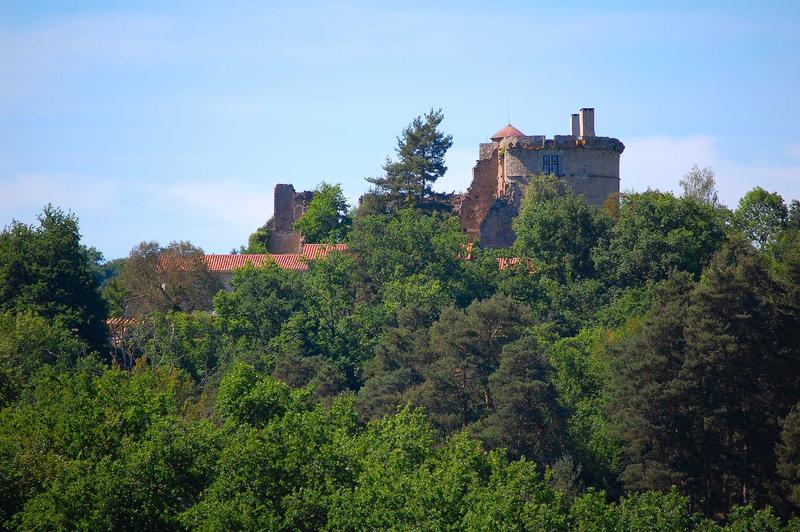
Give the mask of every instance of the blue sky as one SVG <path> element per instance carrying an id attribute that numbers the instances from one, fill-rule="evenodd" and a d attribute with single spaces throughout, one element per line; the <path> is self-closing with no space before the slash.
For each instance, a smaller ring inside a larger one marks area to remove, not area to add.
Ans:
<path id="1" fill-rule="evenodd" d="M 322 181 L 340 182 L 353 202 L 368 187 L 363 178 L 378 175 L 385 156 L 392 154 L 398 132 L 416 115 L 441 106 L 446 117 L 441 127 L 454 136 L 447 175 L 436 185 L 439 190 L 463 190 L 468 186 L 479 143 L 510 121 L 527 134 L 567 134 L 569 114 L 584 106 L 596 108 L 596 134 L 617 137 L 627 145 L 622 158 L 622 189 L 673 189 L 693 164 L 715 168 L 721 200 L 733 207 L 744 192 L 757 185 L 781 193 L 787 201 L 800 198 L 800 2 L 404 2 L 69 2 L 0 0 L 0 222 L 31 221 L 48 201 L 78 214 L 85 242 L 102 250 L 108 258 L 123 256 L 141 240 L 189 240 L 210 252 L 225 252 L 246 242 L 247 236 L 272 214 L 272 188 L 279 182 L 292 182 L 299 191 Z"/>

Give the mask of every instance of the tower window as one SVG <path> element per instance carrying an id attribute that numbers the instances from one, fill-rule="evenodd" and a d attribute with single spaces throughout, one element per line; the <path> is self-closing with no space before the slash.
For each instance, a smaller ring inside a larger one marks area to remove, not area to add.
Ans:
<path id="1" fill-rule="evenodd" d="M 560 157 L 557 155 L 543 155 L 542 172 L 545 174 L 549 174 L 560 175 Z"/>

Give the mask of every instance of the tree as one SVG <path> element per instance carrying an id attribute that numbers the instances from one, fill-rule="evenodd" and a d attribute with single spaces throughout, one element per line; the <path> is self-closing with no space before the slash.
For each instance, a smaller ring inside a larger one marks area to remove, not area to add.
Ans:
<path id="1" fill-rule="evenodd" d="M 738 225 L 745 236 L 760 249 L 764 249 L 766 245 L 774 239 L 781 231 L 787 227 L 789 211 L 779 193 L 770 193 L 759 186 L 743 195 L 734 214 Z"/>
<path id="2" fill-rule="evenodd" d="M 398 144 L 396 150 L 398 158 L 395 162 L 387 157 L 383 167 L 386 176 L 366 179 L 386 194 L 390 207 L 396 209 L 408 206 L 419 206 L 425 203 L 427 198 L 432 194 L 431 185 L 446 172 L 447 168 L 444 163 L 446 151 L 452 146 L 452 136 L 444 134 L 437 129 L 444 117 L 441 110 L 432 110 L 428 113 L 417 117 L 405 128 L 397 139 Z"/>
<path id="3" fill-rule="evenodd" d="M 696 494 L 703 490 L 702 455 L 696 445 L 695 421 L 684 406 L 687 399 L 681 395 L 684 385 L 680 380 L 685 348 L 684 330 L 692 282 L 688 273 L 675 274 L 655 291 L 652 308 L 643 324 L 620 342 L 612 352 L 611 379 L 609 390 L 610 399 L 607 410 L 617 436 L 623 440 L 627 463 L 621 477 L 629 488 L 667 490 L 673 485 L 680 485 L 684 493 Z"/>
<path id="4" fill-rule="evenodd" d="M 465 311 L 452 306 L 443 310 L 438 320 L 428 328 L 402 325 L 387 332 L 376 349 L 376 355 L 368 369 L 368 378 L 360 394 L 360 401 L 368 415 L 376 417 L 393 410 L 396 405 L 410 402 L 424 407 L 439 430 L 447 434 L 468 427 L 496 409 L 489 379 L 499 366 L 503 346 L 519 339 L 530 322 L 528 309 L 507 296 L 497 295 L 482 301 L 474 301 Z"/>
<path id="5" fill-rule="evenodd" d="M 800 405 L 795 405 L 783 421 L 780 441 L 776 449 L 778 472 L 782 480 L 782 487 L 786 494 L 788 500 L 796 507 L 800 507 Z"/>
<path id="6" fill-rule="evenodd" d="M 326 242 L 331 243 L 342 242 L 349 231 L 352 221 L 347 215 L 349 207 L 345 199 L 340 184 L 333 185 L 323 182 L 315 190 L 314 195 L 305 212 L 299 220 L 294 224 L 294 228 L 302 233 L 305 242 L 312 243 Z"/>
<path id="7" fill-rule="evenodd" d="M 250 234 L 247 247 L 241 246 L 238 251 L 239 253 L 262 254 L 269 253 L 268 246 L 273 225 L 273 218 L 270 218 L 265 224 L 257 229 L 254 233 Z"/>
<path id="8" fill-rule="evenodd" d="M 204 257 L 203 250 L 187 242 L 172 242 L 167 248 L 161 248 L 157 242 L 142 242 L 131 251 L 121 277 L 126 292 L 129 298 L 126 305 L 126 314 L 140 317 L 150 312 L 210 310 L 212 298 L 222 287 L 220 280 L 209 272 Z"/>
<path id="9" fill-rule="evenodd" d="M 390 289 L 394 295 L 400 291 L 397 286 L 388 284 L 394 281 L 404 285 L 412 275 L 418 275 L 414 282 L 438 282 L 448 301 L 457 300 L 465 306 L 471 299 L 464 288 L 470 277 L 466 273 L 467 264 L 463 257 L 466 238 L 456 218 L 439 214 L 423 214 L 412 209 L 403 209 L 393 215 L 372 215 L 355 219 L 353 230 L 349 238 L 350 249 L 356 261 L 356 272 L 364 288 L 371 293 L 378 293 Z"/>
<path id="10" fill-rule="evenodd" d="M 269 377 L 260 375 L 255 368 L 243 363 L 236 363 L 222 380 L 216 400 L 216 411 L 221 418 L 241 424 L 245 423 L 262 428 L 273 418 L 282 414 L 288 406 L 290 398 L 290 391 L 286 385 Z"/>
<path id="11" fill-rule="evenodd" d="M 129 326 L 129 330 L 123 341 L 115 342 L 115 347 L 122 356 L 116 361 L 124 367 L 133 366 L 140 357 L 144 357 L 151 368 L 173 368 L 185 371 L 198 386 L 205 386 L 230 351 L 230 347 L 220 329 L 218 317 L 204 311 L 186 312 L 151 313 Z"/>
<path id="12" fill-rule="evenodd" d="M 800 404 L 794 406 L 790 412 L 783 421 L 780 441 L 776 449 L 778 472 L 782 480 L 782 487 L 786 494 L 788 500 L 796 507 L 800 507 Z"/>
<path id="13" fill-rule="evenodd" d="M 591 258 L 591 250 L 609 227 L 610 221 L 601 210 L 594 209 L 585 203 L 584 198 L 573 193 L 565 182 L 552 175 L 540 175 L 532 177 L 524 196 L 517 216 L 512 223 L 517 237 L 514 247 L 518 256 L 529 257 L 539 260 L 552 269 L 559 280 L 564 281 L 585 278 L 592 275 L 594 268 Z"/>
<path id="14" fill-rule="evenodd" d="M 715 207 L 719 206 L 716 188 L 716 178 L 715 173 L 712 168 L 708 167 L 700 168 L 695 164 L 692 168 L 680 181 L 680 185 L 683 190 L 683 197 L 688 198 L 692 198 L 702 203 Z"/>
<path id="15" fill-rule="evenodd" d="M 608 234 L 593 251 L 593 258 L 599 273 L 610 283 L 621 287 L 640 286 L 648 282 L 665 279 L 673 269 L 689 272 L 698 277 L 704 265 L 708 262 L 725 238 L 725 229 L 720 212 L 715 208 L 688 198 L 677 198 L 670 193 L 649 190 L 643 193 L 626 194 L 622 198 L 619 218 Z"/>
<path id="16" fill-rule="evenodd" d="M 620 435 L 625 441 L 629 462 L 622 478 L 632 487 L 643 489 L 665 489 L 676 484 L 708 517 L 729 510 L 732 504 L 747 504 L 754 500 L 767 500 L 777 482 L 773 452 L 779 436 L 779 422 L 800 399 L 800 351 L 795 338 L 800 324 L 800 312 L 786 301 L 784 286 L 771 277 L 763 257 L 744 242 L 734 240 L 715 255 L 698 284 L 690 288 L 685 275 L 662 287 L 639 333 L 625 341 L 614 359 L 610 409 Z"/>
<path id="17" fill-rule="evenodd" d="M 0 409 L 19 397 L 36 371 L 43 365 L 57 365 L 64 369 L 71 368 L 87 350 L 86 344 L 64 327 L 32 313 L 12 313 L 7 311 L 0 313 Z"/>
<path id="18" fill-rule="evenodd" d="M 282 325 L 279 337 L 275 339 L 274 346 L 281 351 L 291 351 L 307 356 L 321 356 L 333 362 L 346 374 L 349 385 L 354 389 L 360 384 L 363 365 L 372 355 L 372 351 L 380 326 L 376 321 L 372 307 L 357 301 L 356 264 L 353 258 L 343 253 L 331 253 L 325 259 L 312 262 L 308 270 L 302 277 L 302 291 L 296 295 L 301 307 Z"/>
<path id="19" fill-rule="evenodd" d="M 107 308 L 101 297 L 93 270 L 95 264 L 88 250 L 81 243 L 77 217 L 48 204 L 38 218 L 38 227 L 14 222 L 0 233 L 0 310 L 24 313 L 31 312 L 57 322 L 66 329 L 74 331 L 93 349 L 99 352 L 106 352 L 108 333 L 105 323 Z"/>
<path id="20" fill-rule="evenodd" d="M 566 410 L 561 406 L 558 395 L 549 375 L 552 369 L 547 362 L 542 349 L 533 337 L 527 337 L 502 347 L 499 365 L 489 378 L 489 390 L 492 401 L 492 408 L 489 414 L 474 426 L 474 433 L 490 448 L 506 448 L 515 459 L 523 456 L 539 464 L 552 464 L 564 453 L 566 441 Z"/>
<path id="21" fill-rule="evenodd" d="M 241 349 L 247 348 L 261 356 L 270 350 L 273 341 L 279 334 L 283 325 L 297 311 L 301 308 L 302 281 L 298 271 L 284 270 L 273 262 L 269 262 L 256 269 L 250 265 L 235 272 L 231 284 L 231 292 L 221 291 L 214 299 L 214 308 L 220 319 L 220 328 L 234 344 L 238 344 Z"/>
<path id="22" fill-rule="evenodd" d="M 717 253 L 692 293 L 684 336 L 687 346 L 682 372 L 689 384 L 688 398 L 695 421 L 700 452 L 705 461 L 702 477 L 706 482 L 703 498 L 707 511 L 717 509 L 727 510 L 732 502 L 745 505 L 755 500 L 767 500 L 775 483 L 773 451 L 779 436 L 779 421 L 800 398 L 800 348 L 796 341 L 796 332 L 800 327 L 800 316 L 785 304 L 783 287 L 771 277 L 766 262 L 746 243 L 734 240 Z"/>

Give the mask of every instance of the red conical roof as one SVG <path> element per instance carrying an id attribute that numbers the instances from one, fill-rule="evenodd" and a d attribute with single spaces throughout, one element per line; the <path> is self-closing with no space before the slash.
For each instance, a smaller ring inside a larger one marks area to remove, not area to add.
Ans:
<path id="1" fill-rule="evenodd" d="M 509 124 L 494 134 L 491 138 L 492 141 L 498 142 L 504 138 L 509 137 L 520 137 L 525 136 L 522 132 L 510 124 Z"/>

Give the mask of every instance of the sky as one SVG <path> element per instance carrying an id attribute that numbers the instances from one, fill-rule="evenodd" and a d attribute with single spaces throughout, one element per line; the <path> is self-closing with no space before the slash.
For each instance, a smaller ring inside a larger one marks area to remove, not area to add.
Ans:
<path id="1" fill-rule="evenodd" d="M 800 7 L 799 1 L 541 2 L 299 2 L 161 2 L 0 0 L 0 227 L 13 219 L 32 224 L 48 202 L 78 215 L 84 243 L 99 248 L 107 259 L 123 257 L 140 241 L 188 240 L 210 253 L 225 253 L 246 243 L 248 235 L 271 216 L 274 184 L 291 182 L 297 190 L 312 189 L 322 181 L 340 183 L 352 203 L 369 187 L 364 178 L 379 175 L 385 158 L 393 154 L 397 135 L 414 117 L 436 107 L 445 113 L 441 129 L 454 137 L 446 173 L 434 187 L 442 192 L 467 189 L 480 144 L 509 121 L 528 135 L 568 134 L 570 114 L 582 107 L 595 107 L 596 134 L 620 138 L 626 147 L 621 159 L 622 190 L 679 190 L 678 180 L 695 164 L 715 169 L 720 199 L 733 208 L 744 193 L 758 185 L 789 199 L 800 199 Z"/>

